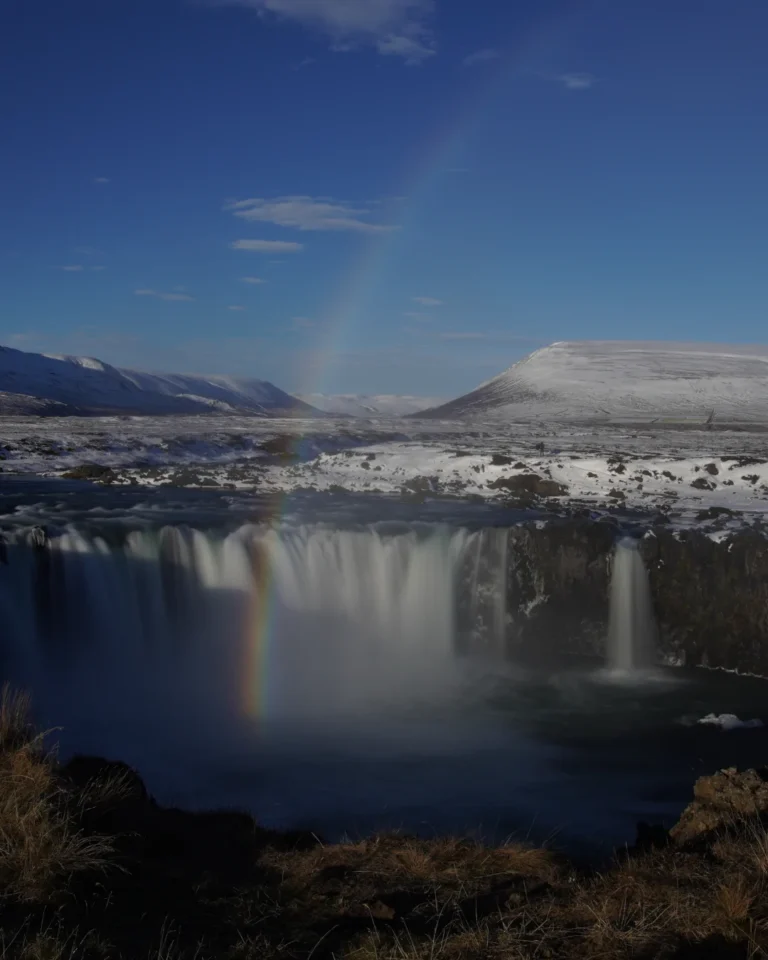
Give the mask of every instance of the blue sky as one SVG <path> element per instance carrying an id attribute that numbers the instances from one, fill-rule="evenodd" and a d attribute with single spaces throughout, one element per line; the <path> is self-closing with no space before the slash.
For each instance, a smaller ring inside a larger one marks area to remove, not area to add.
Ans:
<path id="1" fill-rule="evenodd" d="M 293 391 L 409 393 L 449 397 L 471 388 L 538 346 L 556 339 L 619 338 L 765 342 L 768 294 L 768 59 L 768 4 L 760 0 L 204 0 L 2 0 L 0 18 L 0 341 L 23 349 L 90 354 L 129 367 L 261 376 Z"/>

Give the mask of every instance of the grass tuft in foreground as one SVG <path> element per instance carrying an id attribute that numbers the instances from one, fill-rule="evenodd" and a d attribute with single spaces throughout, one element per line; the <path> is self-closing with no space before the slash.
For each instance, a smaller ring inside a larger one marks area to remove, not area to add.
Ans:
<path id="1" fill-rule="evenodd" d="M 87 797 L 67 790 L 57 776 L 53 757 L 44 751 L 44 736 L 36 733 L 29 720 L 29 703 L 26 696 L 14 693 L 6 685 L 0 695 L 0 895 L 25 900 L 48 898 L 76 872 L 103 870 L 113 849 L 109 837 L 87 837 L 78 827 L 79 816 Z"/>

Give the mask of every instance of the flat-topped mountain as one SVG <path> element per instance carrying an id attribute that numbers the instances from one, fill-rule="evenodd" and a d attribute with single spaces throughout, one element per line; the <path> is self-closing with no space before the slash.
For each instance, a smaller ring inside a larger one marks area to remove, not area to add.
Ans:
<path id="1" fill-rule="evenodd" d="M 768 421 L 768 346 L 744 346 L 641 341 L 561 341 L 539 350 L 464 396 L 424 412 L 418 416 L 451 419 L 486 417 L 510 420 L 545 419 L 589 420 L 624 419 L 666 419 L 704 422 L 711 417 L 721 421 Z"/>

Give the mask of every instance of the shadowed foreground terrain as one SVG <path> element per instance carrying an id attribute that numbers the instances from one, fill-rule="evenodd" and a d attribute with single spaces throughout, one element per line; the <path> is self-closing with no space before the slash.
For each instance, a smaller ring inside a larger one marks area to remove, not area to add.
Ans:
<path id="1" fill-rule="evenodd" d="M 0 707 L 0 957 L 24 960 L 62 960 L 66 958 L 226 958 L 230 960 L 459 960 L 547 958 L 742 958 L 763 956 L 768 949 L 768 784 L 761 773 L 725 771 L 697 782 L 694 801 L 668 836 L 657 830 L 641 829 L 637 846 L 600 870 L 579 870 L 550 851 L 515 842 L 495 848 L 456 838 L 416 839 L 396 834 L 325 846 L 315 835 L 279 834 L 260 829 L 250 816 L 235 812 L 188 813 L 160 807 L 149 797 L 139 776 L 125 765 L 81 756 L 62 767 L 28 721 L 28 701 L 5 690 Z"/>

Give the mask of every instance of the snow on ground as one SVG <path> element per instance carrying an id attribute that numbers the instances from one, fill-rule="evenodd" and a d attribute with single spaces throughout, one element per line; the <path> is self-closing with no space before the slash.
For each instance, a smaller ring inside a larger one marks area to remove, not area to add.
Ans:
<path id="1" fill-rule="evenodd" d="M 314 457 L 321 451 L 340 449 L 394 436 L 389 430 L 368 424 L 362 432 L 354 421 L 279 419 L 262 419 L 250 417 L 91 417 L 37 418 L 21 416 L 0 418 L 0 465 L 6 474 L 25 473 L 56 475 L 84 463 L 96 463 L 114 468 L 177 466 L 195 464 L 206 465 L 263 459 L 270 454 L 260 446 L 277 437 L 285 437 L 293 452 L 303 459 Z"/>
<path id="2" fill-rule="evenodd" d="M 534 353 L 469 393 L 429 412 L 429 416 L 454 418 L 495 417 L 507 420 L 518 419 L 596 420 L 657 418 L 704 423 L 710 415 L 722 422 L 768 422 L 768 347 L 632 341 L 557 342 Z"/>
<path id="3" fill-rule="evenodd" d="M 731 504 L 739 509 L 745 509 L 756 500 L 768 498 L 768 463 L 742 465 L 741 461 L 707 457 L 689 458 L 666 457 L 645 459 L 562 456 L 558 454 L 528 456 L 513 463 L 494 463 L 494 457 L 479 453 L 471 454 L 412 443 L 368 446 L 335 454 L 322 454 L 312 462 L 291 467 L 287 472 L 297 483 L 311 478 L 321 488 L 335 483 L 357 489 L 387 486 L 389 492 L 418 477 L 436 477 L 435 490 L 491 496 L 505 493 L 504 487 L 494 492 L 492 485 L 500 480 L 537 475 L 565 486 L 568 496 L 582 499 L 607 497 L 615 490 L 614 499 L 641 502 L 644 498 L 697 501 L 705 499 Z"/>
<path id="4" fill-rule="evenodd" d="M 434 407 L 443 402 L 443 398 L 389 395 L 328 395 L 316 394 L 300 395 L 299 399 L 322 411 L 356 417 L 398 417 L 416 414 L 428 408 Z"/>
<path id="5" fill-rule="evenodd" d="M 478 498 L 512 504 L 544 503 L 556 511 L 580 508 L 637 510 L 651 514 L 664 513 L 676 523 L 708 523 L 712 536 L 722 538 L 734 527 L 768 513 L 768 434 L 753 432 L 611 428 L 603 425 L 517 424 L 507 426 L 408 420 L 373 421 L 263 420 L 244 417 L 118 418 L 16 418 L 0 419 L 0 464 L 5 476 L 24 472 L 57 477 L 86 462 L 111 468 L 107 482 L 219 487 L 270 492 L 308 490 L 433 497 Z"/>

